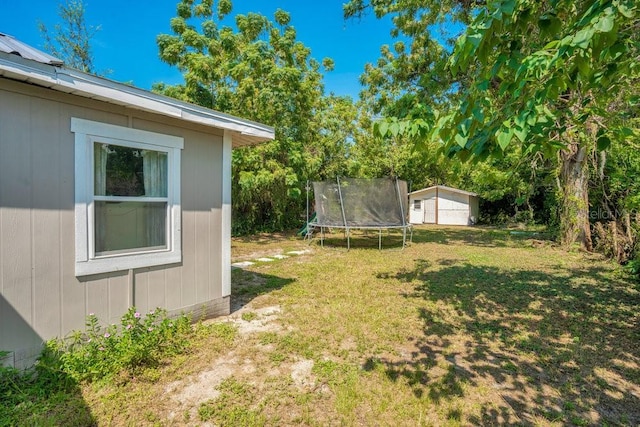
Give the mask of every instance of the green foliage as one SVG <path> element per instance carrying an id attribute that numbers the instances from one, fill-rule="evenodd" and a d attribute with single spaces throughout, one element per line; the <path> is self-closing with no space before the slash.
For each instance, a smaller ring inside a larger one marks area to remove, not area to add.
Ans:
<path id="1" fill-rule="evenodd" d="M 441 109 L 446 108 L 454 94 L 451 90 L 452 85 L 463 83 L 459 78 L 455 78 L 446 71 L 446 62 L 451 48 L 450 42 L 463 29 L 461 24 L 468 21 L 472 10 L 464 4 L 471 5 L 476 2 L 460 2 L 456 0 L 423 1 L 419 2 L 408 0 L 379 0 L 368 2 L 361 0 L 352 0 L 342 6 L 345 18 L 362 18 L 368 9 L 372 9 L 378 19 L 389 14 L 392 18 L 394 26 L 390 35 L 397 40 L 392 46 L 385 45 L 381 47 L 381 56 L 376 62 L 365 65 L 365 72 L 360 78 L 364 88 L 361 96 L 371 108 L 373 114 L 383 113 L 387 116 L 408 117 L 407 112 L 426 107 Z"/>
<path id="2" fill-rule="evenodd" d="M 258 146 L 234 150 L 232 162 L 232 213 L 234 234 L 298 227 L 306 203 L 303 192 L 307 179 L 315 179 L 344 169 L 345 149 L 349 132 L 336 125 L 339 112 L 349 113 L 349 101 L 332 97 L 324 99 L 323 94 L 321 64 L 311 56 L 311 50 L 299 41 L 289 13 L 280 9 L 276 11 L 273 22 L 263 15 L 255 13 L 231 15 L 232 7 L 231 1 L 220 2 L 216 11 L 214 2 L 185 0 L 179 3 L 176 17 L 170 23 L 173 34 L 160 34 L 157 39 L 161 59 L 184 72 L 185 84 L 172 87 L 157 84 L 154 90 L 217 110 L 272 125 L 275 129 L 275 140 Z M 321 62 L 327 71 L 333 67 L 333 60 L 326 59 Z M 228 24 L 232 17 L 234 25 Z"/>
<path id="3" fill-rule="evenodd" d="M 640 183 L 637 178 L 640 174 L 640 136 L 631 136 L 622 141 L 615 141 L 607 151 L 599 154 L 594 160 L 594 166 L 592 170 L 592 179 L 595 184 L 592 191 L 595 200 L 592 206 L 597 210 L 636 213 L 640 212 Z M 638 119 L 627 121 L 633 126 L 637 126 Z"/>
<path id="4" fill-rule="evenodd" d="M 87 25 L 85 18 L 86 9 L 83 0 L 68 0 L 63 4 L 58 4 L 58 15 L 62 19 L 62 23 L 55 24 L 53 33 L 52 35 L 45 24 L 41 22 L 38 23 L 39 30 L 45 42 L 44 46 L 47 51 L 64 62 L 66 66 L 90 73 L 95 73 L 91 48 L 91 40 L 101 28 Z"/>
<path id="5" fill-rule="evenodd" d="M 47 375 L 35 370 L 20 371 L 13 368 L 0 366 L 0 426 L 64 425 L 69 426 L 80 426 L 95 425 L 95 421 L 90 411 L 83 400 L 76 383 L 73 379 L 66 377 L 64 373 L 58 372 L 53 381 L 51 375 Z"/>
<path id="6" fill-rule="evenodd" d="M 456 1 L 428 1 L 419 3 L 403 0 L 386 0 L 371 2 L 353 0 L 343 5 L 344 18 L 361 18 L 370 7 L 378 18 L 391 14 L 395 26 L 390 35 L 396 40 L 393 46 L 385 45 L 380 48 L 380 58 L 374 63 L 368 63 L 359 79 L 364 88 L 360 94 L 362 106 L 370 117 L 381 115 L 385 118 L 373 122 L 373 135 L 357 139 L 354 150 L 358 153 L 356 173 L 366 176 L 376 176 L 397 175 L 414 183 L 413 188 L 419 188 L 423 184 L 445 183 L 455 185 L 446 176 L 450 165 L 442 159 L 438 149 L 438 141 L 430 138 L 428 134 L 436 111 L 447 110 L 456 94 L 451 87 L 460 86 L 463 80 L 454 78 L 446 69 L 450 48 L 448 40 L 460 31 L 459 20 L 466 21 L 468 10 L 459 7 Z M 372 126 L 365 120 L 361 124 L 365 129 Z"/>
<path id="7" fill-rule="evenodd" d="M 332 94 L 322 98 L 316 113 L 313 117 L 310 125 L 315 135 L 310 143 L 305 145 L 302 155 L 305 162 L 303 176 L 309 179 L 322 180 L 348 175 L 349 164 L 353 146 L 353 142 L 359 126 L 358 119 L 360 112 L 350 97 L 340 97 Z"/>
<path id="8" fill-rule="evenodd" d="M 468 79 L 463 73 L 453 76 L 447 68 L 452 46 L 451 41 L 473 14 L 474 2 L 463 5 L 455 1 L 414 3 L 403 0 L 385 0 L 373 2 L 352 1 L 344 6 L 345 17 L 361 17 L 367 8 L 372 8 L 377 16 L 392 15 L 395 27 L 391 35 L 399 39 L 392 48 L 384 45 L 381 49 L 381 56 L 375 64 L 368 64 L 361 80 L 365 88 L 361 94 L 362 109 L 368 110 L 368 117 L 359 122 L 361 129 L 374 129 L 368 134 L 360 130 L 350 153 L 352 157 L 351 175 L 370 177 L 397 175 L 411 182 L 412 190 L 436 184 L 444 184 L 476 192 L 495 209 L 484 211 L 489 213 L 487 220 L 499 216 L 504 222 L 526 211 L 530 219 L 539 219 L 543 205 L 538 195 L 546 190 L 549 183 L 547 179 L 534 179 L 538 176 L 546 177 L 550 166 L 533 155 L 522 155 L 520 149 L 487 159 L 483 164 L 470 164 L 464 156 L 448 158 L 441 140 L 432 133 L 433 124 L 456 104 L 468 84 Z M 372 127 L 370 115 L 380 113 L 385 117 L 375 120 Z"/>
<path id="9" fill-rule="evenodd" d="M 526 0 L 510 0 L 493 3 L 481 9 L 463 36 L 459 38 L 450 61 L 450 68 L 455 75 L 473 68 L 472 81 L 457 110 L 439 119 L 436 130 L 452 152 L 465 152 L 477 156 L 505 149 L 514 142 L 522 143 L 530 152 L 541 151 L 550 155 L 568 144 L 562 135 L 571 127 L 581 140 L 592 132 L 587 128 L 597 122 L 599 148 L 609 147 L 611 139 L 621 140 L 628 129 L 615 120 L 620 110 L 610 108 L 615 95 L 640 75 L 640 68 L 635 60 L 639 44 L 633 26 L 638 7 L 632 1 L 577 1 L 537 2 Z"/>
<path id="10" fill-rule="evenodd" d="M 95 315 L 88 315 L 86 322 L 86 328 L 84 332 L 77 331 L 73 333 L 70 339 L 57 339 L 48 341 L 36 368 L 40 377 L 51 378 L 52 382 L 59 380 L 59 374 L 78 382 L 87 381 L 110 381 L 119 376 L 132 377 L 148 368 L 157 366 L 165 357 L 182 352 L 187 345 L 186 338 L 191 331 L 189 317 L 183 316 L 173 319 L 167 318 L 165 309 L 157 309 L 150 312 L 144 317 L 133 307 L 122 317 L 120 326 L 114 325 L 103 328 Z"/>
<path id="11" fill-rule="evenodd" d="M 635 257 L 628 262 L 625 268 L 630 275 L 636 278 L 636 280 L 640 280 L 640 252 L 636 251 Z"/>
<path id="12" fill-rule="evenodd" d="M 422 148 L 424 140 L 440 142 L 445 153 L 463 161 L 502 158 L 515 148 L 526 162 L 539 152 L 550 163 L 543 172 L 546 176 L 556 163 L 556 176 L 561 189 L 558 197 L 562 238 L 568 245 L 579 235 L 586 248 L 590 249 L 587 182 L 591 156 L 598 151 L 609 150 L 616 144 L 626 145 L 639 135 L 638 126 L 631 119 L 637 116 L 637 84 L 640 74 L 637 58 L 639 43 L 636 21 L 639 6 L 631 0 L 599 1 L 594 0 L 541 2 L 530 0 L 506 0 L 491 2 L 423 2 L 419 6 L 407 0 L 384 0 L 369 3 L 355 0 L 345 5 L 345 15 L 358 17 L 369 7 L 379 16 L 398 14 L 394 19 L 396 32 L 410 37 L 412 51 L 419 44 L 411 32 L 412 27 L 425 29 L 443 22 L 459 21 L 468 24 L 466 30 L 457 40 L 451 55 L 446 49 L 431 69 L 422 68 L 419 80 L 414 74 L 402 74 L 421 60 L 410 57 L 404 62 L 400 60 L 403 50 L 399 46 L 395 55 L 385 48 L 378 67 L 370 67 L 368 81 L 385 90 L 374 94 L 386 118 L 377 125 L 376 132 L 382 137 L 395 138 L 399 135 L 413 139 L 417 147 Z M 441 82 L 440 92 L 433 90 L 435 100 L 429 101 L 429 93 L 421 95 L 419 81 Z M 445 70 L 451 70 L 452 76 L 447 77 Z"/>
<path id="13" fill-rule="evenodd" d="M 242 320 L 247 321 L 245 322 L 250 322 L 256 319 L 258 316 L 255 312 L 251 311 L 246 311 L 248 312 L 243 312 L 241 316 Z"/>
<path id="14" fill-rule="evenodd" d="M 88 315 L 85 330 L 76 332 L 68 340 L 53 340 L 47 343 L 34 369 L 23 371 L 0 367 L 0 426 L 34 426 L 47 425 L 82 426 L 121 423 L 113 420 L 113 413 L 105 419 L 105 411 L 115 410 L 126 413 L 140 404 L 140 395 L 148 396 L 149 390 L 162 376 L 176 374 L 171 370 L 163 369 L 164 364 L 191 356 L 184 354 L 186 349 L 205 348 L 208 355 L 228 349 L 237 335 L 237 326 L 224 322 L 200 324 L 193 328 L 190 319 L 184 315 L 170 320 L 164 310 L 155 310 L 144 317 L 133 308 L 122 317 L 120 324 L 102 328 L 96 316 Z M 137 420 L 145 419 L 149 422 L 159 422 L 156 407 L 145 408 Z M 135 383 L 144 389 L 131 394 L 126 390 L 137 387 Z M 90 405 L 99 405 L 95 420 Z M 106 392 L 109 397 L 108 405 L 102 399 Z M 98 393 L 102 398 L 92 399 L 92 393 Z M 123 411 L 122 404 L 128 405 Z M 147 405 L 149 400 L 142 399 Z"/>
<path id="15" fill-rule="evenodd" d="M 223 381 L 217 388 L 222 394 L 214 400 L 201 405 L 198 410 L 198 414 L 201 421 L 212 421 L 219 425 L 256 426 L 261 426 L 266 424 L 266 418 L 261 412 L 261 406 L 252 407 L 248 406 L 247 402 L 253 403 L 257 399 L 249 384 L 240 382 L 231 378 Z"/>
<path id="16" fill-rule="evenodd" d="M 25 388 L 35 381 L 33 375 L 23 375 L 16 369 L 9 367 L 0 366 L 0 400 L 3 404 L 0 407 L 0 421 L 5 421 L 7 416 L 7 406 L 17 404 L 21 402 L 25 393 Z M 6 352 L 2 352 L 3 358 L 6 354 Z"/>
<path id="17" fill-rule="evenodd" d="M 440 140 L 430 135 L 431 125 L 442 111 L 447 111 L 457 98 L 465 83 L 464 77 L 451 75 L 446 68 L 451 48 L 450 40 L 462 29 L 460 22 L 467 22 L 471 11 L 454 1 L 414 3 L 403 0 L 385 0 L 373 2 L 352 1 L 344 5 L 345 18 L 360 18 L 369 7 L 377 16 L 392 15 L 395 27 L 390 36 L 398 38 L 392 47 L 382 45 L 381 56 L 375 64 L 367 64 L 360 79 L 364 89 L 361 93 L 362 118 L 359 123 L 360 128 L 350 153 L 352 157 L 351 176 L 377 177 L 396 175 L 411 182 L 412 190 L 436 184 L 444 184 L 480 192 L 481 197 L 495 200 L 500 198 L 496 193 L 504 194 L 516 186 L 525 185 L 513 179 L 519 175 L 511 173 L 511 180 L 497 180 L 490 178 L 508 174 L 496 168 L 503 163 L 499 159 L 492 167 L 484 168 L 490 175 L 486 178 L 475 172 L 473 166 L 466 164 L 459 159 L 449 159 L 444 156 Z M 372 115 L 382 114 L 384 118 L 375 120 L 372 127 Z"/>

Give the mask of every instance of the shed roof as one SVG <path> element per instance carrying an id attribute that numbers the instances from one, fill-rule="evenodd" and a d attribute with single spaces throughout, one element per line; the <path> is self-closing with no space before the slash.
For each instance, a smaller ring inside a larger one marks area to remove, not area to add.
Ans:
<path id="1" fill-rule="evenodd" d="M 64 67 L 62 61 L 19 41 L 11 36 L 0 33 L 0 77 L 16 80 L 62 92 L 178 119 L 231 131 L 233 135 L 233 146 L 237 147 L 255 144 L 274 139 L 274 127 L 240 118 L 179 100 L 69 68 Z"/>
<path id="2" fill-rule="evenodd" d="M 463 194 L 470 196 L 477 196 L 477 194 L 475 193 L 442 185 L 436 185 L 409 193 L 410 197 L 412 195 L 416 195 L 428 192 L 437 188 L 437 189 L 441 189 L 447 191 Z"/>

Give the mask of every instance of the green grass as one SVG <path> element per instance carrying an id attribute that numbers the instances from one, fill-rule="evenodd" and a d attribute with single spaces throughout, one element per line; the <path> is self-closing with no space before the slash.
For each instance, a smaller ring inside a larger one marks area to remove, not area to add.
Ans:
<path id="1" fill-rule="evenodd" d="M 414 232 L 413 243 L 401 251 L 395 245 L 379 251 L 368 236 L 354 237 L 349 251 L 338 245 L 321 247 L 285 236 L 233 239 L 234 259 L 306 248 L 313 250 L 309 254 L 256 265 L 232 273 L 232 304 L 246 307 L 234 316 L 246 323 L 272 327 L 245 334 L 227 320 L 199 324 L 187 352 L 124 384 L 94 386 L 76 384 L 67 406 L 82 405 L 86 416 L 100 425 L 174 425 L 212 423 L 216 425 L 395 425 L 401 426 L 440 425 L 606 425 L 631 426 L 640 424 L 640 288 L 613 264 L 594 255 L 561 251 L 551 242 L 501 229 L 420 227 Z M 216 368 L 211 385 L 197 399 L 178 402 L 172 396 Z M 46 406 L 23 408 L 31 420 L 41 420 L 62 401 L 44 399 Z M 261 308 L 279 306 L 278 314 L 264 315 Z"/>

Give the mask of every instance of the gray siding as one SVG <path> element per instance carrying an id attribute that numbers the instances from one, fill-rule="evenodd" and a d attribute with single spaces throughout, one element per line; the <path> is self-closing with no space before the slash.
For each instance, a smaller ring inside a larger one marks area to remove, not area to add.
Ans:
<path id="1" fill-rule="evenodd" d="M 206 309 L 212 314 L 228 313 L 228 298 L 222 294 L 222 259 L 223 246 L 222 233 L 222 133 L 204 126 L 190 125 L 117 106 L 84 99 L 0 78 L 0 350 L 14 351 L 16 362 L 31 357 L 43 340 L 67 335 L 70 331 L 83 328 L 86 315 L 92 312 L 105 322 L 114 323 L 133 304 L 143 313 L 160 306 L 177 313 L 194 307 Z M 182 264 L 76 278 L 74 271 L 74 136 L 69 129 L 72 117 L 131 127 L 183 137 L 185 141 L 181 167 L 182 242 L 183 260 Z"/>

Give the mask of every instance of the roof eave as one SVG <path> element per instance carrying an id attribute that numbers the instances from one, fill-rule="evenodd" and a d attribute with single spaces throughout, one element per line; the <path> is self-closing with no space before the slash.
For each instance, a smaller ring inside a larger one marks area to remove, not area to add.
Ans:
<path id="1" fill-rule="evenodd" d="M 446 190 L 463 194 L 476 197 L 479 196 L 475 193 L 466 191 L 442 185 L 437 185 L 433 186 L 418 190 L 409 193 L 409 196 L 423 193 L 437 188 Z"/>
<path id="2" fill-rule="evenodd" d="M 263 124 L 243 119 L 185 102 L 100 77 L 95 76 L 76 70 L 41 63 L 14 55 L 0 52 L 0 76 L 87 98 L 148 112 L 231 131 L 234 148 L 256 144 L 275 139 L 274 128 Z"/>

